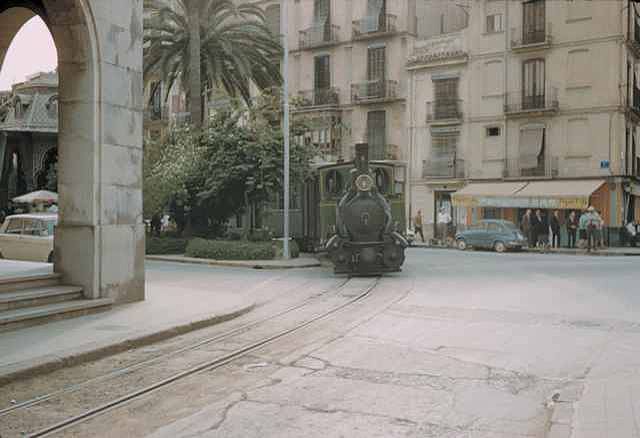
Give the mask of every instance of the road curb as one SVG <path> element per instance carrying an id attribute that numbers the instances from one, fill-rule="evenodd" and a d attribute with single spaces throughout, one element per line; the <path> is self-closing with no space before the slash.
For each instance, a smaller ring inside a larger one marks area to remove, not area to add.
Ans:
<path id="1" fill-rule="evenodd" d="M 151 330 L 139 336 L 113 341 L 102 345 L 90 344 L 79 347 L 77 351 L 70 351 L 62 357 L 55 355 L 49 355 L 5 366 L 0 368 L 0 387 L 4 385 L 38 375 L 46 374 L 67 367 L 74 366 L 108 357 L 132 349 L 142 347 L 188 333 L 232 320 L 246 314 L 255 308 L 256 304 L 251 304 L 228 313 L 209 317 L 204 319 L 183 324 L 158 331 Z"/>
<path id="2" fill-rule="evenodd" d="M 215 266 L 238 267 L 251 269 L 276 270 L 313 268 L 321 266 L 321 262 L 317 260 L 307 262 L 295 263 L 287 263 L 276 261 L 238 261 L 224 260 L 202 259 L 180 256 L 147 255 L 145 260 L 158 261 Z"/>
<path id="3" fill-rule="evenodd" d="M 554 251 L 552 250 L 544 253 L 539 250 L 530 250 L 524 249 L 520 251 L 520 253 L 561 255 L 574 256 L 604 257 L 640 257 L 640 252 L 621 252 L 599 251 L 594 252 L 578 251 L 573 252 L 561 251 Z M 419 246 L 410 246 L 409 248 L 428 250 L 459 251 L 459 249 L 452 247 L 434 247 L 417 245 Z"/>

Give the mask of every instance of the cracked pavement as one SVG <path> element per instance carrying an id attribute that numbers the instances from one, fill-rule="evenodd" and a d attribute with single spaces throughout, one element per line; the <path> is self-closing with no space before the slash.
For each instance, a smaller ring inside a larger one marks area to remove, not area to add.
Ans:
<path id="1" fill-rule="evenodd" d="M 640 297 L 638 261 L 632 258 L 591 258 L 553 255 L 411 250 L 403 273 L 383 278 L 371 297 L 336 316 L 309 327 L 218 370 L 205 373 L 98 418 L 91 423 L 65 432 L 65 436 L 143 436 L 154 438 L 219 437 L 289 437 L 332 438 L 336 437 L 541 438 L 640 438 Z"/>

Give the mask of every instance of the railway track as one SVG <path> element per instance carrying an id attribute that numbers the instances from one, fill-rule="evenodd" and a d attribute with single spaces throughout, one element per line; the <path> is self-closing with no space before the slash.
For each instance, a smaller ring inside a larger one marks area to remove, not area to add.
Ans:
<path id="1" fill-rule="evenodd" d="M 239 347 L 211 358 L 122 395 L 103 402 L 78 414 L 70 415 L 64 419 L 26 435 L 30 437 L 44 437 L 85 422 L 92 418 L 201 372 L 214 370 L 251 353 L 277 340 L 281 339 L 332 315 L 366 298 L 378 284 L 378 278 L 373 279 L 348 279 L 338 285 L 335 289 L 314 294 L 300 303 L 294 305 L 263 318 L 248 323 L 224 333 L 204 339 L 184 347 L 64 388 L 48 393 L 0 410 L 0 423 L 7 417 L 15 415 L 34 407 L 56 400 L 61 400 L 83 391 L 89 392 L 98 385 L 115 385 L 119 378 L 130 377 L 134 373 L 142 373 L 176 356 L 183 356 L 208 346 L 230 341 L 251 333 L 257 329 L 263 330 L 272 324 L 287 326 L 273 331 Z M 279 319 L 295 319 L 294 324 Z M 322 310 L 316 311 L 317 306 Z"/>

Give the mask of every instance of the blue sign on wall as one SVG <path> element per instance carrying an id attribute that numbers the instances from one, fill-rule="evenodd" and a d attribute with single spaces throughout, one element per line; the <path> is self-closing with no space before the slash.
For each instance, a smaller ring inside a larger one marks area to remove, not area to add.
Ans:
<path id="1" fill-rule="evenodd" d="M 607 160 L 602 160 L 600 163 L 600 168 L 603 169 L 608 169 L 610 166 L 610 162 Z"/>

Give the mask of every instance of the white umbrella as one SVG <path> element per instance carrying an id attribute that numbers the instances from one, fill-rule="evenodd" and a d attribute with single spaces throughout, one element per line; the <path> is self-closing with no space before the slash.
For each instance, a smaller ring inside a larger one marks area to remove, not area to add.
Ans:
<path id="1" fill-rule="evenodd" d="M 33 192 L 14 198 L 13 197 L 13 201 L 17 203 L 27 204 L 46 203 L 58 203 L 58 193 L 42 190 Z"/>

